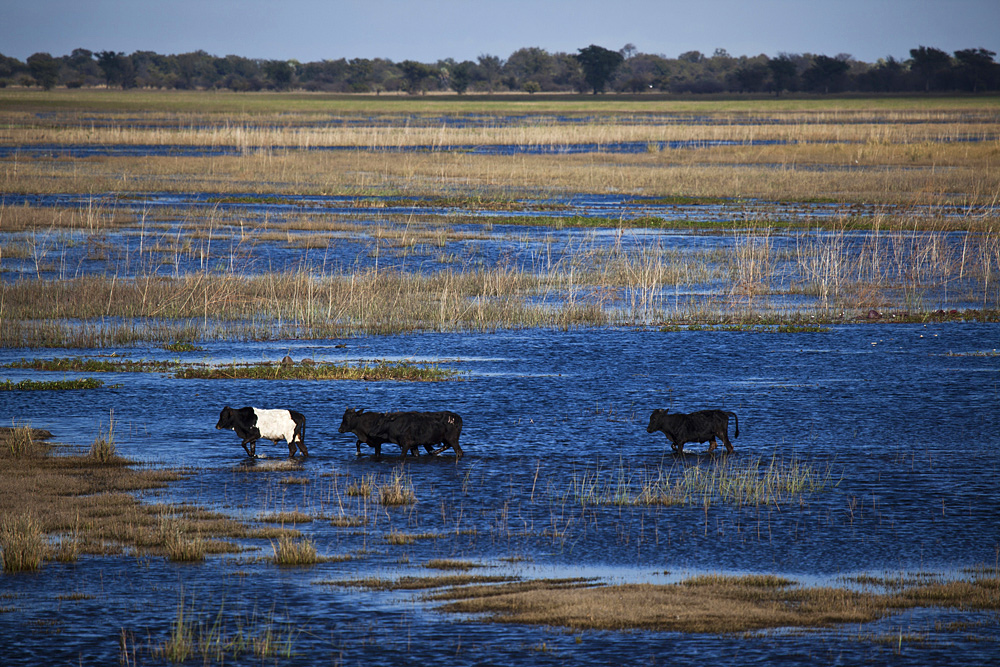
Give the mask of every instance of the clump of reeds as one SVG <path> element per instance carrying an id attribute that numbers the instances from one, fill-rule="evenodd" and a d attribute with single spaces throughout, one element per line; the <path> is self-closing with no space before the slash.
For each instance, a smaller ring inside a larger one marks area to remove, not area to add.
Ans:
<path id="1" fill-rule="evenodd" d="M 340 515 L 330 519 L 330 524 L 335 527 L 344 528 L 355 528 L 363 526 L 368 522 L 364 517 L 356 516 Z"/>
<path id="2" fill-rule="evenodd" d="M 392 530 L 385 535 L 385 541 L 390 544 L 397 545 L 406 545 L 415 543 L 418 539 L 433 539 L 440 538 L 441 534 L 428 532 L 422 533 L 404 533 L 396 530 Z"/>
<path id="3" fill-rule="evenodd" d="M 355 497 L 368 497 L 372 495 L 377 485 L 375 474 L 366 474 L 361 479 L 352 481 L 345 489 L 345 495 Z"/>
<path id="4" fill-rule="evenodd" d="M 29 514 L 22 514 L 15 516 L 8 516 L 0 520 L 0 550 L 2 554 L 3 571 L 11 573 L 38 570 L 46 553 L 46 542 L 40 523 L 37 518 Z"/>
<path id="5" fill-rule="evenodd" d="M 177 527 L 165 530 L 164 547 L 169 560 L 177 562 L 199 562 L 204 560 L 206 555 L 206 548 L 205 541 L 199 537 L 190 538 L 183 535 Z"/>
<path id="6" fill-rule="evenodd" d="M 103 423 L 98 426 L 98 435 L 92 443 L 89 452 L 90 458 L 100 463 L 105 464 L 115 462 L 120 460 L 115 442 L 114 433 L 114 429 L 115 423 L 113 409 L 110 414 L 107 429 L 104 429 Z"/>
<path id="7" fill-rule="evenodd" d="M 314 565 L 322 560 L 317 551 L 315 545 L 311 540 L 305 539 L 296 540 L 289 536 L 280 536 L 276 544 L 272 540 L 272 546 L 274 553 L 271 561 L 278 565 L 297 566 Z"/>
<path id="8" fill-rule="evenodd" d="M 174 663 L 182 663 L 196 656 L 200 656 L 205 664 L 213 663 L 224 664 L 227 658 L 238 659 L 246 655 L 262 658 L 291 657 L 294 644 L 294 638 L 298 631 L 292 627 L 288 627 L 287 634 L 276 630 L 274 619 L 270 616 L 259 616 L 255 611 L 250 617 L 237 619 L 235 632 L 230 629 L 224 619 L 224 606 L 213 616 L 200 620 L 192 617 L 193 610 L 186 610 L 182 596 L 168 639 L 153 649 L 153 654 Z M 122 649 L 127 649 L 127 638 L 123 629 Z"/>
<path id="9" fill-rule="evenodd" d="M 17 425 L 15 422 L 4 438 L 11 458 L 20 458 L 30 456 L 35 450 L 35 444 L 32 435 L 32 430 L 29 424 Z"/>
<path id="10" fill-rule="evenodd" d="M 404 474 L 399 468 L 392 473 L 390 478 L 385 482 L 378 485 L 378 493 L 379 501 L 384 505 L 394 506 L 411 504 L 416 502 L 416 496 L 409 476 Z"/>
<path id="11" fill-rule="evenodd" d="M 651 472 L 634 473 L 622 466 L 608 476 L 600 470 L 588 471 L 572 479 L 570 493 L 580 505 L 666 505 L 711 504 L 717 502 L 745 505 L 776 505 L 806 493 L 820 491 L 833 483 L 831 470 L 818 471 L 797 459 L 783 460 L 774 455 L 769 462 L 758 456 L 752 456 L 746 459 L 719 458 L 705 465 L 684 466 L 679 464 L 666 469 L 660 468 Z"/>

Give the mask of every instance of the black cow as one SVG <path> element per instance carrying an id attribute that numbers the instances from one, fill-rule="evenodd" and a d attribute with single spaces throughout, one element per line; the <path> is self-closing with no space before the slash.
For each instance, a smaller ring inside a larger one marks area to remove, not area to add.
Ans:
<path id="1" fill-rule="evenodd" d="M 361 456 L 361 444 L 364 443 L 376 449 L 376 457 L 380 457 L 382 444 L 388 440 L 376 438 L 373 434 L 377 422 L 383 417 L 385 413 L 375 412 L 368 412 L 347 408 L 342 419 L 339 429 L 340 433 L 353 432 L 356 437 L 357 456 Z"/>
<path id="2" fill-rule="evenodd" d="M 671 443 L 674 452 L 679 453 L 683 451 L 683 445 L 687 443 L 702 443 L 710 441 L 709 453 L 717 448 L 716 437 L 721 438 L 728 452 L 733 452 L 733 447 L 728 437 L 728 423 L 730 415 L 734 420 L 736 428 L 734 438 L 739 436 L 738 418 L 735 413 L 721 410 L 703 410 L 688 414 L 680 413 L 668 414 L 668 409 L 655 409 L 651 416 L 646 432 L 662 431 Z"/>
<path id="3" fill-rule="evenodd" d="M 248 407 L 237 409 L 227 406 L 222 409 L 216 429 L 232 429 L 242 440 L 241 444 L 250 457 L 255 457 L 256 440 L 260 438 L 270 439 L 275 445 L 280 440 L 285 440 L 289 448 L 289 457 L 295 457 L 296 445 L 303 456 L 309 456 L 304 441 L 305 417 L 299 412 L 283 409 L 263 409 Z"/>
<path id="4" fill-rule="evenodd" d="M 409 452 L 416 457 L 419 446 L 424 446 L 427 452 L 437 455 L 449 447 L 453 448 L 458 459 L 465 455 L 459 444 L 462 425 L 462 418 L 457 414 L 449 411 L 431 412 L 395 412 L 383 413 L 358 411 L 348 408 L 345 412 L 339 431 L 343 433 L 350 431 L 357 436 L 357 452 L 360 456 L 360 444 L 364 442 L 375 449 L 376 458 L 381 455 L 381 445 L 385 443 L 400 444 L 402 457 Z M 439 444 L 443 445 L 436 450 L 432 447 Z"/>

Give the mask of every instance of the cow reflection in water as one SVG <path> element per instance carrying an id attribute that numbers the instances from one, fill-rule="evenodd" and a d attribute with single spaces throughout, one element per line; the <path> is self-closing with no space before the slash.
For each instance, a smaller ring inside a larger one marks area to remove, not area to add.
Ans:
<path id="1" fill-rule="evenodd" d="M 463 420 L 458 414 L 449 411 L 431 412 L 368 412 L 347 407 L 339 429 L 340 433 L 353 432 L 357 439 L 357 454 L 361 455 L 361 443 L 374 447 L 376 459 L 381 456 L 381 445 L 387 443 L 399 444 L 402 457 L 409 453 L 417 457 L 419 447 L 423 446 L 429 454 L 436 455 L 450 447 L 455 451 L 457 458 L 461 458 L 464 453 L 459 443 Z M 433 448 L 440 444 L 440 449 Z"/>
<path id="2" fill-rule="evenodd" d="M 711 442 L 708 452 L 713 452 L 717 446 L 716 438 L 720 438 L 730 454 L 734 449 L 728 437 L 728 425 L 730 416 L 735 420 L 735 437 L 739 436 L 738 416 L 733 412 L 718 410 L 703 410 L 688 414 L 682 413 L 668 414 L 668 409 L 657 409 L 652 412 L 647 430 L 648 434 L 657 431 L 663 432 L 671 443 L 674 453 L 682 453 L 684 444 Z"/>

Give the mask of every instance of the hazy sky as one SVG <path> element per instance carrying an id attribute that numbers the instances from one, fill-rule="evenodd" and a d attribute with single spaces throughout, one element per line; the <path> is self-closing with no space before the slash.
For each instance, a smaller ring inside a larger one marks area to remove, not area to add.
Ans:
<path id="1" fill-rule="evenodd" d="M 535 46 L 551 52 L 574 52 L 593 43 L 616 51 L 630 42 L 640 51 L 673 57 L 695 49 L 709 55 L 718 47 L 735 56 L 782 53 L 847 54 L 869 63 L 886 56 L 907 59 L 909 49 L 924 45 L 948 51 L 981 47 L 1000 53 L 1000 0 L 357 0 L 0 0 L 0 53 L 23 60 L 37 51 L 61 57 L 76 49 L 125 51 L 147 50 L 166 55 L 201 50 L 219 57 L 231 54 L 254 58 L 308 61 L 356 57 L 433 62 L 447 57 L 472 60 L 484 53 L 506 58 L 517 48 Z"/>

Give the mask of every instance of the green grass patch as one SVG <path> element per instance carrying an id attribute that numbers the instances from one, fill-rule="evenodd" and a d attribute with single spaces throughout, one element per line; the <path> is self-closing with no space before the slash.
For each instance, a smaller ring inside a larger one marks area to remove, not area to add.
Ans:
<path id="1" fill-rule="evenodd" d="M 382 361 L 374 364 L 344 365 L 328 363 L 312 364 L 284 365 L 275 363 L 241 364 L 213 367 L 198 367 L 190 366 L 176 370 L 175 376 L 182 379 L 220 379 L 321 380 L 370 380 L 433 381 L 452 379 L 458 374 L 453 371 L 436 367 L 404 363 L 395 363 Z"/>
<path id="2" fill-rule="evenodd" d="M 106 372 L 110 373 L 147 372 L 170 372 L 180 379 L 363 380 L 439 381 L 456 378 L 457 372 L 434 365 L 384 361 L 354 365 L 327 363 L 302 363 L 289 365 L 278 363 L 235 363 L 223 366 L 210 366 L 202 364 L 184 364 L 175 361 L 115 360 L 73 357 L 63 358 L 22 360 L 8 364 L 4 367 L 56 372 Z M 0 389 L 82 389 L 97 388 L 103 385 L 100 381 L 87 379 L 55 382 L 24 381 L 15 385 L 8 380 L 6 388 L 0 383 Z M 72 383 L 84 383 L 77 386 Z"/>
<path id="3" fill-rule="evenodd" d="M 80 390 L 98 389 L 105 385 L 102 381 L 91 378 L 81 378 L 83 379 L 48 381 L 43 381 L 23 380 L 16 383 L 10 380 L 0 382 L 0 391 L 47 391 Z"/>

